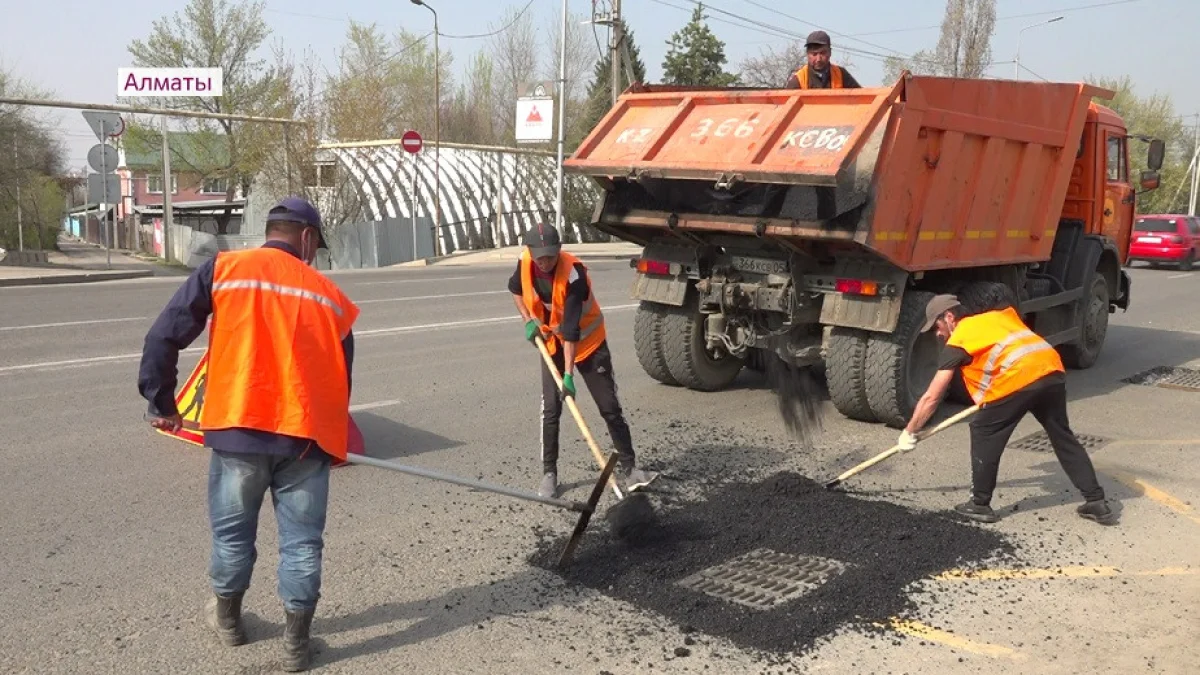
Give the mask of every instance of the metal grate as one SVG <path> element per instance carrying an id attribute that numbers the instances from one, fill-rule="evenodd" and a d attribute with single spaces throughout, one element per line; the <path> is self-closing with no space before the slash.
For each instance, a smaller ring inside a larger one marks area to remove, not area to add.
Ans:
<path id="1" fill-rule="evenodd" d="M 1054 452 L 1047 432 L 1043 430 L 1022 438 L 1008 446 L 1011 449 L 1039 452 Z M 1109 443 L 1111 439 L 1092 435 L 1076 433 L 1076 437 L 1086 450 L 1092 450 L 1097 449 Z"/>
<path id="2" fill-rule="evenodd" d="M 1200 392 L 1200 370 L 1180 367 L 1159 366 L 1121 380 L 1126 383 L 1195 392 Z"/>
<path id="3" fill-rule="evenodd" d="M 796 598 L 824 583 L 845 569 L 845 565 L 837 561 L 818 557 L 781 553 L 765 549 L 759 549 L 716 566 L 708 568 L 677 582 L 680 586 L 724 600 L 760 610 L 766 610 Z"/>

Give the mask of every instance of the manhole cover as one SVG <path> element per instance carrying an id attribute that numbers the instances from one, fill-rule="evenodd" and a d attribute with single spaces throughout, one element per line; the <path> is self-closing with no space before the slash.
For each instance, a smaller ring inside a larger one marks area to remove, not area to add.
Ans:
<path id="1" fill-rule="evenodd" d="M 1160 366 L 1138 373 L 1122 380 L 1126 383 L 1180 390 L 1200 392 L 1200 370 L 1180 367 Z"/>
<path id="2" fill-rule="evenodd" d="M 1039 452 L 1053 452 L 1053 447 L 1047 434 L 1044 430 L 1022 438 L 1008 446 L 1012 449 Z M 1076 433 L 1076 437 L 1086 450 L 1094 450 L 1108 443 L 1110 439 L 1098 436 Z"/>
<path id="3" fill-rule="evenodd" d="M 716 566 L 708 568 L 677 582 L 680 586 L 762 611 L 793 599 L 823 584 L 846 567 L 840 562 L 820 557 L 781 553 L 764 549 L 759 549 Z"/>

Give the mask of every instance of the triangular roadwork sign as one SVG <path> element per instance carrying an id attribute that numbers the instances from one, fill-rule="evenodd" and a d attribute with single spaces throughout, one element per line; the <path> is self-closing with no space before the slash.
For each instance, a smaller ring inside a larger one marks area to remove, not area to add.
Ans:
<path id="1" fill-rule="evenodd" d="M 538 123 L 544 121 L 537 109 L 535 104 L 533 105 L 529 114 L 526 121 L 530 123 Z"/>
<path id="2" fill-rule="evenodd" d="M 159 433 L 176 438 L 197 446 L 204 447 L 204 433 L 199 427 L 200 414 L 204 403 L 206 389 L 209 354 L 206 350 L 176 397 L 176 404 L 185 426 L 177 432 L 156 429 Z M 349 419 L 348 453 L 365 454 L 365 444 L 361 432 L 352 416 Z M 335 460 L 332 466 L 340 466 L 346 464 Z"/>

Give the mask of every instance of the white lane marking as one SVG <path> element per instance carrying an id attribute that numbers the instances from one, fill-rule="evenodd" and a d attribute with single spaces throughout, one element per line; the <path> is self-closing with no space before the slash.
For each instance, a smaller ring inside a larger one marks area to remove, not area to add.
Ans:
<path id="1" fill-rule="evenodd" d="M 103 319 L 52 323 L 15 326 L 8 326 L 0 327 L 0 332 L 10 331 L 40 329 L 111 323 L 138 321 L 149 319 L 151 317 L 127 317 L 123 318 Z"/>
<path id="2" fill-rule="evenodd" d="M 407 279 L 402 279 L 379 281 L 375 281 L 352 284 L 355 286 L 366 286 L 396 284 L 411 283 L 429 283 L 443 281 L 448 281 L 467 280 L 475 277 L 465 276 L 454 276 L 452 277 L 438 277 Z"/>
<path id="3" fill-rule="evenodd" d="M 351 413 L 356 412 L 388 407 L 401 404 L 403 400 L 387 400 L 375 402 L 352 405 L 348 408 Z"/>
<path id="4" fill-rule="evenodd" d="M 1171 275 L 1166 278 L 1170 279 L 1177 279 L 1184 278 L 1192 276 L 1192 273 L 1188 272 L 1189 273 L 1184 273 Z"/>
<path id="5" fill-rule="evenodd" d="M 356 339 L 361 336 L 373 336 L 433 331 L 447 328 L 498 323 L 507 321 L 519 322 L 519 317 L 511 315 L 509 316 L 408 326 L 403 326 L 354 332 Z M 0 373 L 90 365 L 130 360 L 139 360 L 143 355 L 139 352 L 105 356 L 17 365 L 0 367 Z M 626 304 L 602 308 L 605 313 L 620 311 L 635 308 L 638 304 Z M 190 347 L 180 351 L 181 354 L 203 352 L 207 347 Z"/>
<path id="6" fill-rule="evenodd" d="M 451 298 L 482 296 L 490 295 L 507 294 L 512 295 L 508 290 L 500 290 L 498 291 L 487 291 L 447 294 L 430 295 L 420 296 L 411 296 L 391 298 L 373 299 L 354 301 L 356 305 L 360 305 L 389 302 L 397 302 Z"/>

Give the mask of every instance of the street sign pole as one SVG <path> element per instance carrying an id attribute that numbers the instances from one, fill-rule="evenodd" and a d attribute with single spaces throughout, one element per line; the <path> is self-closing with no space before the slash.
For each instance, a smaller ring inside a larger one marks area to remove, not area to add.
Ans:
<path id="1" fill-rule="evenodd" d="M 412 205 L 411 218 L 412 226 L 413 260 L 419 259 L 418 242 L 417 208 L 418 202 L 418 158 L 415 153 L 411 155 L 412 169 Z"/>
<path id="2" fill-rule="evenodd" d="M 107 169 L 105 153 L 103 149 L 100 153 L 101 163 L 100 171 L 103 197 L 99 207 L 99 213 L 102 218 L 105 217 L 108 194 L 107 189 Z M 111 270 L 111 255 L 113 228 L 106 228 L 105 223 L 101 219 L 101 227 L 104 228 L 107 234 L 106 239 L 106 268 Z M 106 146 L 106 125 L 104 120 L 100 120 L 101 133 L 100 146 Z"/>
<path id="3" fill-rule="evenodd" d="M 417 224 L 418 188 L 418 156 L 423 146 L 423 140 L 420 134 L 414 130 L 407 130 L 401 137 L 401 147 L 412 156 L 412 213 L 413 245 L 413 261 L 419 257 L 418 251 Z M 437 233 L 435 223 L 434 238 L 434 255 L 436 255 Z M 435 178 L 435 189 L 437 188 Z"/>

